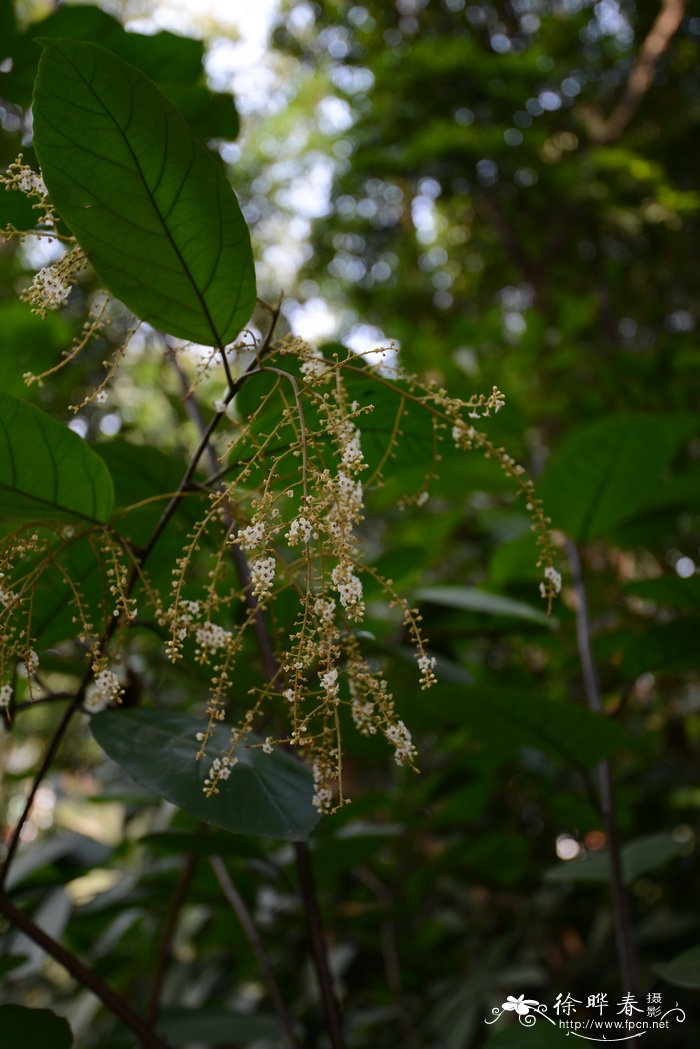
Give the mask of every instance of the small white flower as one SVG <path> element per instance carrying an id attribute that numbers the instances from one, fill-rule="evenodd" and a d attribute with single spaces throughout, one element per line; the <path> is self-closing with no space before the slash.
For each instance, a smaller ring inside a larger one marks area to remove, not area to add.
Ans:
<path id="1" fill-rule="evenodd" d="M 285 537 L 291 547 L 300 543 L 308 544 L 313 536 L 313 527 L 310 521 L 303 516 L 299 516 L 290 523 L 290 527 Z"/>
<path id="2" fill-rule="evenodd" d="M 195 637 L 198 645 L 213 652 L 225 647 L 232 634 L 219 625 L 210 622 L 206 622 L 202 625 L 197 627 L 195 631 Z"/>
<path id="3" fill-rule="evenodd" d="M 237 541 L 242 550 L 253 550 L 263 545 L 267 537 L 267 526 L 264 520 L 260 519 L 240 530 L 237 537 Z"/>
<path id="4" fill-rule="evenodd" d="M 352 619 L 361 619 L 364 611 L 362 582 L 352 570 L 352 565 L 345 563 L 340 563 L 333 569 L 332 580 L 338 591 L 340 602 L 346 610 Z"/>
<path id="5" fill-rule="evenodd" d="M 251 581 L 253 585 L 253 593 L 259 597 L 270 592 L 274 581 L 276 569 L 276 563 L 274 557 L 267 557 L 254 560 L 250 567 Z"/>
<path id="6" fill-rule="evenodd" d="M 326 598 L 320 597 L 315 600 L 313 608 L 315 613 L 322 622 L 330 624 L 333 620 L 336 607 L 336 602 L 331 598 Z"/>
<path id="7" fill-rule="evenodd" d="M 388 726 L 385 731 L 387 737 L 394 747 L 395 751 L 394 757 L 397 764 L 402 765 L 411 765 L 416 756 L 417 752 L 410 732 L 403 721 L 399 720 L 396 724 Z"/>
<path id="8" fill-rule="evenodd" d="M 561 574 L 552 566 L 546 566 L 544 574 L 546 579 L 550 580 L 554 589 L 557 594 L 561 591 L 562 581 Z"/>
<path id="9" fill-rule="evenodd" d="M 332 668 L 321 674 L 319 679 L 322 687 L 327 692 L 327 697 L 331 698 L 337 696 L 339 687 L 337 683 L 338 681 L 338 672 L 336 668 Z"/>
<path id="10" fill-rule="evenodd" d="M 304 378 L 309 385 L 314 386 L 322 385 L 330 380 L 333 375 L 333 369 L 325 360 L 319 350 L 314 352 L 301 366 L 300 370 Z"/>
<path id="11" fill-rule="evenodd" d="M 11 684 L 6 684 L 0 687 L 0 709 L 4 710 L 8 708 L 12 699 L 13 690 Z"/>

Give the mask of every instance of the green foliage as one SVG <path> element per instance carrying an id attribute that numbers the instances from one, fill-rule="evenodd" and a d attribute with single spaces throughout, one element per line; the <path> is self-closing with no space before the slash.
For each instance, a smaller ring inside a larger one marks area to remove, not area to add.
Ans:
<path id="1" fill-rule="evenodd" d="M 617 524 L 633 516 L 645 500 L 650 489 L 657 484 L 659 475 L 682 445 L 697 429 L 697 420 L 691 416 L 674 416 L 647 415 L 634 417 L 612 417 L 579 429 L 559 447 L 541 482 L 541 488 L 550 513 L 561 527 L 576 541 L 586 541 L 612 531 Z"/>
<path id="2" fill-rule="evenodd" d="M 238 132 L 234 100 L 208 88 L 203 62 L 215 77 L 218 29 L 207 11 L 201 39 L 135 32 L 95 6 L 63 4 L 34 24 L 32 4 L 0 3 L 0 167 L 20 152 L 35 170 L 28 105 L 43 45 L 34 109 L 35 146 L 58 219 L 41 224 L 42 242 L 11 235 L 0 255 L 0 623 L 4 840 L 11 840 L 36 770 L 42 779 L 5 887 L 15 905 L 64 945 L 171 1045 L 288 1045 L 256 953 L 261 941 L 301 1044 L 316 1049 L 332 1043 L 306 959 L 312 918 L 293 841 L 307 841 L 347 1042 L 357 1049 L 462 1049 L 562 1045 L 566 1034 L 540 1018 L 532 1031 L 511 1012 L 489 1028 L 493 1006 L 518 993 L 548 1003 L 570 990 L 588 1018 L 587 995 L 605 989 L 613 1003 L 628 987 L 617 957 L 604 773 L 610 771 L 641 1006 L 657 990 L 689 1014 L 673 1044 L 690 1045 L 698 1022 L 697 914 L 698 578 L 697 310 L 698 169 L 692 150 L 700 108 L 697 18 L 688 15 L 660 53 L 652 82 L 617 130 L 611 124 L 659 5 L 521 4 L 355 4 L 350 0 L 282 5 L 274 53 L 264 60 L 269 112 L 251 114 L 233 173 L 212 141 Z M 82 1049 L 128 1049 L 140 1039 L 10 924 L 0 934 L 3 999 L 65 1012 Z M 287 335 L 285 315 L 256 303 L 250 237 L 227 175 L 231 174 L 259 249 L 262 295 L 277 302 L 274 262 L 282 248 L 307 258 L 302 274 L 283 289 L 293 298 L 324 298 L 337 312 L 341 333 L 320 352 Z M 309 596 L 340 599 L 331 574 L 343 557 L 358 570 L 364 604 L 322 649 Z M 56 236 L 79 256 L 72 234 L 95 267 L 69 271 L 62 312 L 36 318 L 38 270 L 66 276 Z M 347 351 L 345 338 L 358 320 L 399 341 L 402 378 Z M 532 531 L 533 489 L 520 488 L 511 454 L 538 478 L 558 557 L 550 565 Z M 0 192 L 0 225 L 32 228 L 37 198 Z M 329 765 L 343 746 L 342 793 L 354 802 L 319 820 Z M 345 477 L 352 527 L 337 518 L 336 487 L 356 431 L 366 466 Z M 273 588 L 250 600 L 240 568 L 274 559 Z M 418 754 L 387 759 L 387 728 L 411 730 Z M 544 565 L 564 583 L 551 617 L 537 599 Z M 213 758 L 232 753 L 239 760 L 209 798 Z M 315 514 L 308 544 L 284 538 L 307 509 Z M 2 1031 L 52 1015 L 15 1006 Z M 316 167 L 333 178 L 329 204 L 314 194 Z M 60 1043 L 68 1028 L 31 1033 L 28 1044 Z M 390 717 L 356 726 L 378 695 Z M 503 412 L 482 412 L 493 385 L 506 394 Z M 438 686 L 423 691 L 415 671 L 417 654 Z M 105 303 L 101 283 L 148 324 L 138 327 L 118 301 Z M 258 548 L 239 539 L 259 523 L 268 531 Z M 72 403 L 83 440 L 63 425 Z M 181 349 L 177 336 L 215 349 Z M 234 891 L 222 891 L 221 863 Z"/>
<path id="3" fill-rule="evenodd" d="M 0 1022 L 10 1038 L 13 1049 L 35 1049 L 39 1045 L 50 1045 L 56 1049 L 70 1049 L 75 1044 L 67 1020 L 46 1009 L 30 1009 L 15 1005 L 0 1005 Z"/>
<path id="4" fill-rule="evenodd" d="M 231 342 L 251 315 L 255 300 L 255 280 L 249 236 L 234 194 L 219 166 L 187 126 L 174 107 L 140 71 L 91 43 L 43 38 L 44 51 L 37 76 L 33 104 L 35 142 L 44 177 L 54 201 L 107 288 L 143 319 L 171 335 L 216 347 Z"/>
<path id="5" fill-rule="evenodd" d="M 688 988 L 696 990 L 700 988 L 700 948 L 696 947 L 685 951 L 668 962 L 656 965 L 655 970 L 665 981 L 679 987 Z"/>
<path id="6" fill-rule="evenodd" d="M 0 394 L 0 518 L 13 522 L 70 519 L 105 522 L 111 514 L 114 497 L 112 479 L 102 460 L 72 431 L 37 409 L 6 394 Z"/>
<path id="7" fill-rule="evenodd" d="M 647 836 L 627 843 L 623 848 L 621 854 L 625 884 L 630 884 L 645 874 L 667 863 L 683 850 L 683 843 L 663 834 Z M 586 882 L 605 883 L 609 880 L 609 859 L 607 855 L 599 853 L 577 861 L 572 861 L 565 865 L 550 870 L 546 876 L 548 881 L 556 883 Z"/>
<path id="8" fill-rule="evenodd" d="M 301 763 L 279 752 L 267 756 L 260 749 L 261 740 L 252 739 L 237 751 L 237 762 L 219 793 L 209 798 L 202 792 L 210 762 L 193 761 L 193 742 L 202 725 L 200 719 L 161 711 L 135 710 L 99 713 L 90 721 L 93 734 L 106 753 L 138 783 L 175 804 L 202 821 L 238 834 L 251 834 L 287 840 L 306 840 L 318 821 L 318 814 L 311 805 L 312 781 L 309 773 Z M 222 725 L 215 729 L 211 744 L 213 754 L 226 754 L 230 745 L 230 732 Z"/>

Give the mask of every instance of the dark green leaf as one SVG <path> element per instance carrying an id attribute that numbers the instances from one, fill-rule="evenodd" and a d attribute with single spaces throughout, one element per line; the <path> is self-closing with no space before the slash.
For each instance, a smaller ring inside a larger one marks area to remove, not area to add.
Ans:
<path id="1" fill-rule="evenodd" d="M 106 753 L 138 783 L 166 798 L 203 822 L 237 833 L 292 840 L 306 840 L 318 821 L 318 815 L 311 802 L 313 792 L 311 775 L 301 762 L 278 750 L 269 755 L 241 745 L 237 753 L 239 759 L 228 780 L 222 783 L 218 795 L 206 799 L 203 784 L 213 758 L 228 751 L 230 732 L 223 724 L 215 729 L 208 759 L 197 762 L 195 734 L 203 728 L 201 719 L 174 713 L 127 709 L 100 713 L 90 720 L 93 734 Z"/>
<path id="2" fill-rule="evenodd" d="M 117 54 L 124 60 L 138 67 L 154 81 L 193 82 L 201 76 L 204 48 L 201 42 L 167 32 L 161 32 L 151 35 L 127 32 L 119 21 L 93 5 L 63 5 L 40 22 L 32 24 L 19 38 L 13 58 L 13 69 L 5 76 L 4 95 L 8 100 L 24 105 L 29 103 L 41 51 L 37 37 L 91 41 L 99 40 L 102 46 Z"/>
<path id="3" fill-rule="evenodd" d="M 537 623 L 551 627 L 557 625 L 544 611 L 520 601 L 475 588 L 456 586 L 432 586 L 418 589 L 414 595 L 416 599 L 445 607 L 491 615 L 505 616 Z"/>
<path id="4" fill-rule="evenodd" d="M 49 1045 L 53 1049 L 70 1049 L 74 1045 L 73 1036 L 67 1021 L 49 1010 L 43 1009 L 31 1009 L 16 1005 L 0 1005 L 0 1028 L 3 1032 L 3 1040 L 7 1043 L 8 1049 L 38 1049 Z"/>
<path id="5" fill-rule="evenodd" d="M 629 744 L 630 739 L 615 721 L 571 703 L 553 702 L 531 692 L 480 685 L 453 690 L 441 685 L 439 710 L 445 716 L 467 726 L 473 735 L 507 751 L 528 747 L 538 749 L 577 766 L 589 766 Z M 431 699 L 431 711 L 435 711 L 435 702 Z"/>
<path id="6" fill-rule="evenodd" d="M 577 541 L 584 541 L 607 532 L 618 523 L 632 516 L 656 483 L 660 472 L 667 464 L 680 446 L 696 429 L 697 421 L 691 416 L 641 415 L 620 415 L 580 428 L 557 450 L 538 488 L 555 526 L 564 530 Z"/>
<path id="7" fill-rule="evenodd" d="M 693 989 L 700 989 L 700 947 L 695 947 L 683 952 L 667 963 L 660 963 L 654 966 L 654 970 L 662 979 L 676 986 Z"/>
<path id="8" fill-rule="evenodd" d="M 639 635 L 631 638 L 626 642 L 622 660 L 622 669 L 626 678 L 631 680 L 648 671 L 675 671 L 700 667 L 700 617 L 688 617 L 671 622 L 652 626 Z"/>
<path id="9" fill-rule="evenodd" d="M 0 392 L 0 519 L 15 521 L 38 521 L 50 519 L 77 518 L 103 522 L 109 518 L 113 503 L 113 486 L 107 467 L 85 442 L 68 428 L 32 406 Z"/>
<path id="10" fill-rule="evenodd" d="M 0 304 L 0 390 L 24 400 L 37 401 L 41 394 L 38 384 L 28 387 L 22 378 L 27 371 L 37 374 L 53 366 L 59 358 L 61 350 L 70 344 L 72 333 L 71 325 L 61 313 L 48 314 L 43 319 L 32 313 L 24 303 L 9 299 Z M 5 199 L 16 197 L 26 202 L 27 198 L 18 193 L 1 193 L 0 198 L 0 226 L 5 224 L 6 216 L 2 209 Z M 57 374 L 52 380 L 56 392 L 60 390 L 61 375 Z M 33 213 L 28 224 L 33 225 L 37 213 Z M 27 228 L 26 224 L 15 224 L 19 228 Z"/>
<path id="11" fill-rule="evenodd" d="M 164 332 L 200 343 L 221 346 L 231 342 L 251 315 L 255 300 L 255 277 L 249 235 L 234 194 L 219 165 L 192 132 L 175 108 L 139 70 L 96 45 L 75 41 L 46 39 L 35 87 L 34 104 L 35 145 L 47 186 L 59 211 L 75 234 L 106 287 L 141 318 Z"/>
<path id="12" fill-rule="evenodd" d="M 23 954 L 5 954 L 0 957 L 0 976 L 1 976 L 25 964 L 27 956 Z"/>
<path id="13" fill-rule="evenodd" d="M 676 840 L 669 835 L 661 833 L 639 838 L 624 845 L 621 852 L 624 880 L 626 884 L 630 884 L 639 877 L 663 865 L 676 856 L 684 847 L 684 843 Z M 605 850 L 583 859 L 570 861 L 550 869 L 545 876 L 547 882 L 581 882 L 604 883 L 610 881 L 609 858 Z"/>
<path id="14" fill-rule="evenodd" d="M 689 578 L 681 578 L 676 575 L 668 575 L 660 577 L 631 583 L 625 587 L 625 593 L 630 594 L 659 605 L 667 605 L 672 607 L 700 612 L 700 575 L 696 575 Z"/>
<path id="15" fill-rule="evenodd" d="M 157 85 L 176 107 L 180 113 L 201 139 L 220 138 L 231 140 L 237 138 L 240 128 L 240 123 L 234 99 L 231 95 L 211 91 L 203 85 L 187 83 L 165 83 L 161 81 Z"/>

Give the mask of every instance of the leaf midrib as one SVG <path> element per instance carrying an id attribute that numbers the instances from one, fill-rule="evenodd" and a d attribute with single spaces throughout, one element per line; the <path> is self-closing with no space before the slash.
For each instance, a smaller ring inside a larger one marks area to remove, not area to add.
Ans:
<path id="1" fill-rule="evenodd" d="M 214 322 L 205 299 L 169 228 L 132 147 L 127 134 L 95 90 L 92 84 L 73 61 L 68 59 L 103 111 L 112 123 L 125 143 L 150 203 L 175 254 L 199 302 L 218 349 L 223 350 L 223 340 Z M 133 85 L 128 81 L 131 100 L 131 105 L 133 114 Z M 179 199 L 182 183 L 174 199 L 173 208 Z M 193 153 L 188 173 L 195 158 L 194 151 L 195 143 L 191 142 Z M 163 113 L 167 127 L 168 115 Z"/>

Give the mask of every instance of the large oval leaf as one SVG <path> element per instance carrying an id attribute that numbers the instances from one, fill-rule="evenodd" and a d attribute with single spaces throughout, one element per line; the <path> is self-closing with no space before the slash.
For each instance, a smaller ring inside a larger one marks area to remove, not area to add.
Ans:
<path id="1" fill-rule="evenodd" d="M 306 840 L 318 821 L 319 815 L 312 805 L 313 784 L 311 774 L 301 762 L 278 750 L 270 754 L 241 746 L 237 753 L 239 759 L 229 779 L 221 785 L 219 794 L 208 799 L 202 791 L 211 760 L 195 761 L 195 734 L 202 729 L 201 719 L 176 713 L 124 709 L 102 712 L 91 719 L 91 727 L 96 740 L 109 756 L 136 781 L 204 822 L 235 833 L 289 840 Z M 222 725 L 215 728 L 210 748 L 211 758 L 226 752 L 230 737 L 228 729 Z"/>
<path id="2" fill-rule="evenodd" d="M 622 414 L 580 427 L 556 451 L 538 487 L 554 526 L 563 529 L 575 540 L 583 542 L 608 532 L 619 523 L 632 517 L 658 483 L 658 476 L 682 444 L 697 428 L 697 419 L 686 415 L 630 415 Z"/>
<path id="3" fill-rule="evenodd" d="M 104 49 L 90 43 L 45 38 L 34 93 L 34 141 L 46 184 L 59 212 L 71 228 L 107 288 L 139 316 L 162 331 L 203 344 L 222 346 L 232 341 L 249 318 L 255 302 L 255 276 L 249 234 L 235 196 L 218 163 L 195 136 L 175 108 L 143 73 Z"/>
<path id="4" fill-rule="evenodd" d="M 0 519 L 20 522 L 79 517 L 105 523 L 111 514 L 114 498 L 112 481 L 106 465 L 85 442 L 68 428 L 36 408 L 9 395 L 0 393 Z"/>

